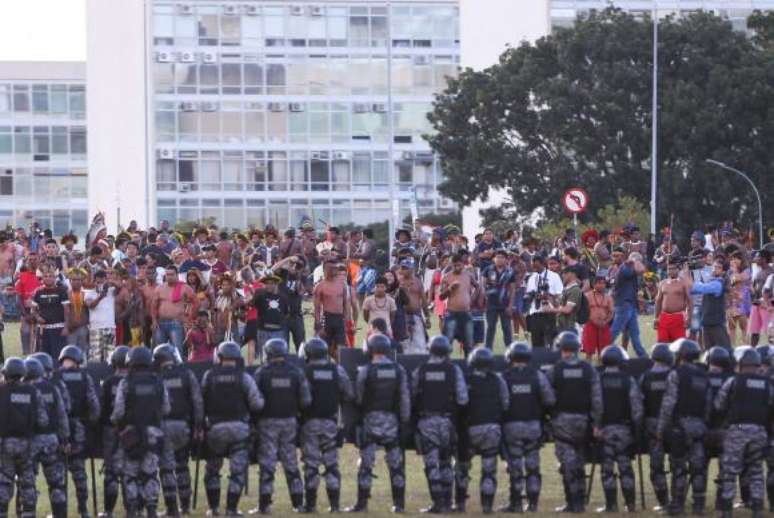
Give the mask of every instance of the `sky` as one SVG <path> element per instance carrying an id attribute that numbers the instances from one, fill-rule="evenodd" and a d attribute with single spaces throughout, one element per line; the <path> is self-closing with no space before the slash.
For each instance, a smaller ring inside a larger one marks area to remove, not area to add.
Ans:
<path id="1" fill-rule="evenodd" d="M 86 61 L 86 31 L 85 0 L 0 0 L 0 60 L 65 61 Z"/>

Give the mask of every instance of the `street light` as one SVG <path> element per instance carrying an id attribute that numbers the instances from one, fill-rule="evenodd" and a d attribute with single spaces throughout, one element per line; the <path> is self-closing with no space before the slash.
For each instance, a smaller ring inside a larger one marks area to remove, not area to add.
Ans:
<path id="1" fill-rule="evenodd" d="M 750 185 L 754 191 L 757 199 L 759 216 L 758 227 L 759 225 L 759 239 L 760 249 L 764 248 L 763 247 L 763 213 L 761 197 L 756 186 L 749 176 L 743 172 L 722 162 L 711 159 L 706 159 L 705 162 L 716 166 L 725 170 L 733 172 L 743 177 Z"/>
<path id="2" fill-rule="evenodd" d="M 652 7 L 653 33 L 653 47 L 652 52 L 653 56 L 652 75 L 652 119 L 651 142 L 652 151 L 651 164 L 651 205 L 650 230 L 651 234 L 656 234 L 657 219 L 657 176 L 658 170 L 657 159 L 658 155 L 657 140 L 658 107 L 658 13 L 657 0 L 653 0 Z"/>

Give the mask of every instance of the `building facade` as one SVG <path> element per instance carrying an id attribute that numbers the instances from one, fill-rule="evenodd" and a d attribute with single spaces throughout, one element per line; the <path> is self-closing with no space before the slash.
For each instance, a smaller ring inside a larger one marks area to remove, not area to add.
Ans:
<path id="1" fill-rule="evenodd" d="M 50 228 L 56 236 L 72 231 L 82 235 L 86 231 L 88 219 L 88 185 L 85 74 L 85 64 L 74 62 L 0 62 L 0 226 L 28 227 L 36 221 L 41 228 Z"/>
<path id="2" fill-rule="evenodd" d="M 142 100 L 141 117 L 122 104 L 116 108 L 117 95 L 105 91 L 91 106 L 112 107 L 124 116 L 131 145 L 144 150 L 144 158 L 130 157 L 131 164 L 116 164 L 122 186 L 95 179 L 94 209 L 115 205 L 124 225 L 129 217 L 147 222 L 212 219 L 229 228 L 272 224 L 281 228 L 309 219 L 319 224 L 371 223 L 409 214 L 413 203 L 420 213 L 450 211 L 456 207 L 436 193 L 443 174 L 423 135 L 432 130 L 426 118 L 435 93 L 444 90 L 447 78 L 456 76 L 459 64 L 459 14 L 456 0 L 363 0 L 314 2 L 197 0 L 187 2 L 127 0 L 115 9 L 98 0 L 89 2 L 89 81 L 121 82 L 124 97 L 136 95 Z M 120 140 L 98 130 L 115 123 L 115 118 L 89 112 L 94 146 L 100 145 L 99 161 L 106 163 L 122 153 Z M 129 214 L 129 208 L 148 205 L 147 215 Z M 114 59 L 129 61 L 129 69 L 117 70 Z"/>

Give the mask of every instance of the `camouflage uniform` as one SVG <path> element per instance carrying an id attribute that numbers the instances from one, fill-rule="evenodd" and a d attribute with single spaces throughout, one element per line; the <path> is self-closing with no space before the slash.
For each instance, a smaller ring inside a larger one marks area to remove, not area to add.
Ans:
<path id="1" fill-rule="evenodd" d="M 144 405 L 139 409 L 126 404 L 133 399 L 130 390 L 136 373 L 131 373 L 119 383 L 110 421 L 116 426 L 131 425 L 137 426 L 138 432 L 141 436 L 142 450 L 136 456 L 133 452 L 120 449 L 123 454 L 121 460 L 124 478 L 126 505 L 129 514 L 138 510 L 141 503 L 147 508 L 149 516 L 155 513 L 160 490 L 158 477 L 159 471 L 159 457 L 163 444 L 164 434 L 160 426 L 162 418 L 170 412 L 170 403 L 168 393 L 158 377 L 150 372 L 140 372 L 156 382 L 161 395 L 158 416 L 154 419 L 152 408 L 148 408 Z M 131 415 L 149 418 L 147 426 L 135 425 Z M 157 418 L 159 427 L 154 422 Z M 133 404 L 141 406 L 138 402 Z"/>
<path id="2" fill-rule="evenodd" d="M 670 465 L 672 469 L 670 513 L 681 513 L 686 501 L 689 472 L 692 485 L 693 503 L 694 510 L 699 511 L 704 509 L 706 496 L 706 460 L 704 443 L 711 404 L 711 397 L 707 377 L 702 367 L 696 364 L 687 364 L 679 367 L 671 372 L 668 377 L 657 428 L 657 436 L 664 441 L 670 441 Z M 690 413 L 686 411 L 678 412 L 679 402 L 687 397 L 690 392 L 689 387 L 685 387 L 685 394 L 681 394 L 679 369 L 696 374 L 697 379 L 695 387 L 697 399 L 704 390 L 703 403 L 697 403 L 698 408 Z M 704 379 L 703 386 L 700 378 Z"/>
<path id="3" fill-rule="evenodd" d="M 753 511 L 759 512 L 763 509 L 764 491 L 763 461 L 768 440 L 766 426 L 769 422 L 771 414 L 770 408 L 774 402 L 774 390 L 771 383 L 762 376 L 739 374 L 725 382 L 714 400 L 714 408 L 722 413 L 728 413 L 729 426 L 725 435 L 722 454 L 721 495 L 719 506 L 722 511 L 730 511 L 735 494 L 737 478 L 744 472 L 749 483 L 750 505 Z"/>
<path id="4" fill-rule="evenodd" d="M 644 396 L 645 420 L 645 429 L 647 436 L 648 451 L 650 462 L 650 480 L 660 506 L 666 508 L 668 501 L 668 487 L 665 468 L 665 454 L 663 442 L 658 440 L 657 435 L 658 416 L 660 412 L 661 403 L 666 387 L 666 377 L 671 369 L 671 366 L 655 364 L 648 373 L 644 374 L 640 382 L 640 388 Z"/>
<path id="5" fill-rule="evenodd" d="M 205 420 L 208 426 L 206 443 L 208 451 L 204 480 L 210 509 L 218 510 L 220 498 L 220 471 L 223 465 L 224 457 L 228 457 L 230 472 L 228 490 L 229 498 L 238 500 L 243 489 L 249 464 L 248 441 L 250 434 L 250 415 L 260 412 L 264 405 L 264 398 L 257 388 L 252 377 L 241 368 L 217 366 L 206 372 L 202 379 L 201 385 L 205 404 Z M 238 403 L 243 406 L 237 414 L 223 416 L 213 413 L 217 409 L 222 409 L 224 400 L 220 393 L 219 384 L 215 382 L 219 376 L 226 378 L 237 377 L 238 388 L 243 398 Z"/>
<path id="6" fill-rule="evenodd" d="M 37 500 L 33 455 L 34 449 L 33 445 L 34 427 L 43 428 L 48 425 L 49 420 L 45 407 L 41 403 L 41 395 L 34 387 L 24 386 L 18 381 L 7 383 L 4 389 L 14 391 L 9 395 L 24 398 L 26 395 L 26 402 L 15 403 L 33 405 L 30 409 L 32 420 L 30 429 L 13 431 L 9 431 L 8 414 L 2 416 L 3 423 L 0 427 L 0 516 L 7 517 L 9 503 L 13 496 L 16 476 L 19 482 L 19 499 L 21 503 L 21 518 L 34 517 Z M 25 422 L 19 424 L 27 427 Z"/>
<path id="7" fill-rule="evenodd" d="M 118 498 L 120 487 L 125 487 L 121 476 L 123 472 L 122 460 L 123 458 L 116 431 L 110 420 L 119 383 L 125 377 L 125 373 L 115 373 L 103 381 L 100 389 L 101 401 L 101 414 L 103 457 L 103 501 L 106 516 L 112 514 Z M 127 497 L 124 493 L 124 503 Z"/>
<path id="8" fill-rule="evenodd" d="M 705 473 L 709 473 L 709 464 L 712 457 L 716 457 L 718 464 L 718 476 L 715 481 L 716 485 L 716 508 L 718 507 L 722 492 L 722 482 L 721 475 L 723 471 L 722 463 L 723 459 L 723 445 L 725 440 L 726 426 L 723 412 L 717 411 L 712 404 L 710 411 L 708 422 L 708 428 L 704 443 L 706 463 Z M 708 370 L 709 374 L 709 382 L 710 400 L 714 401 L 716 396 L 724 383 L 729 377 L 732 377 L 732 373 L 722 370 L 716 366 L 710 365 Z M 742 493 L 747 487 L 743 483 Z"/>
<path id="9" fill-rule="evenodd" d="M 174 514 L 178 508 L 178 496 L 180 501 L 180 509 L 187 512 L 190 507 L 191 490 L 191 478 L 189 466 L 192 432 L 202 428 L 204 417 L 204 406 L 200 385 L 194 373 L 185 367 L 177 365 L 162 366 L 162 376 L 169 395 L 172 411 L 163 422 L 164 442 L 160 462 L 161 481 L 167 514 Z M 188 401 L 176 401 L 178 397 L 186 398 Z M 175 372 L 175 375 L 167 377 L 169 372 Z"/>
<path id="10" fill-rule="evenodd" d="M 258 460 L 260 468 L 260 498 L 266 507 L 271 501 L 276 466 L 279 461 L 284 469 L 288 490 L 295 509 L 301 508 L 303 500 L 303 485 L 297 461 L 296 442 L 298 431 L 298 416 L 303 408 L 307 407 L 311 402 L 312 398 L 308 383 L 302 371 L 283 359 L 278 361 L 270 361 L 255 372 L 255 382 L 267 400 L 258 423 L 259 446 L 258 451 Z"/>
<path id="11" fill-rule="evenodd" d="M 464 406 L 468 404 L 468 390 L 462 370 L 447 359 L 431 355 L 427 365 L 450 364 L 448 368 L 454 372 L 451 389 L 454 395 L 453 399 L 446 397 L 437 397 L 441 406 L 449 406 L 443 411 L 431 411 L 423 405 L 421 375 L 429 376 L 429 372 L 417 368 L 412 375 L 411 391 L 415 407 L 419 413 L 417 428 L 418 453 L 422 454 L 430 492 L 434 502 L 443 501 L 442 508 L 450 508 L 454 475 L 452 459 L 457 444 L 455 411 L 457 406 Z M 446 377 L 442 378 L 444 391 L 450 390 L 444 386 L 451 382 Z M 430 398 L 436 394 L 429 394 Z"/>
<path id="12" fill-rule="evenodd" d="M 585 507 L 585 449 L 588 443 L 590 426 L 600 427 L 603 408 L 601 385 L 598 374 L 588 363 L 582 361 L 576 357 L 558 361 L 546 374 L 555 391 L 557 399 L 556 408 L 551 421 L 557 459 L 559 463 L 568 507 L 572 507 L 581 512 Z M 572 395 L 583 396 L 584 400 L 574 408 L 569 407 L 570 400 L 564 401 L 562 383 L 568 383 L 573 380 L 578 381 L 585 380 L 583 385 L 589 387 L 585 393 L 574 390 L 569 391 Z"/>

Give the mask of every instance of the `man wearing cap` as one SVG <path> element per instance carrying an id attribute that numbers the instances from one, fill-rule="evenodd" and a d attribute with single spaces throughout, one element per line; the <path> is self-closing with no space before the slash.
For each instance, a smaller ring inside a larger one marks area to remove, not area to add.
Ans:
<path id="1" fill-rule="evenodd" d="M 424 288 L 422 283 L 415 273 L 415 263 L 412 257 L 400 260 L 400 268 L 398 274 L 400 285 L 408 296 L 408 302 L 404 307 L 409 336 L 407 341 L 404 345 L 404 351 L 409 354 L 423 354 L 427 352 L 427 341 L 426 330 L 430 325 L 430 320 Z"/>
<path id="2" fill-rule="evenodd" d="M 251 303 L 257 309 L 257 328 L 256 351 L 261 354 L 265 343 L 272 338 L 287 339 L 287 317 L 289 309 L 287 295 L 279 290 L 279 283 L 283 281 L 279 276 L 273 273 L 269 273 L 260 280 L 264 285 L 263 289 L 257 289 Z"/>

